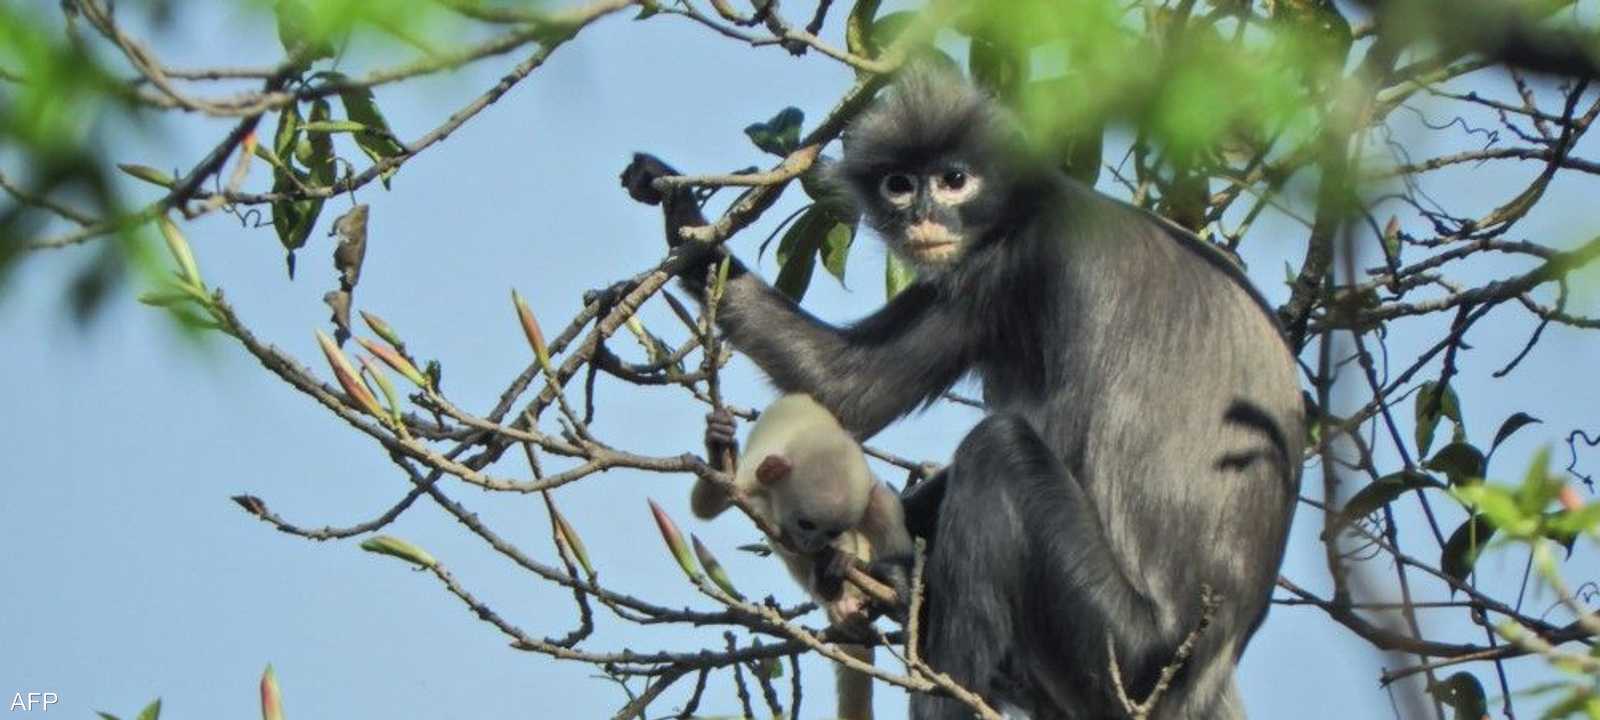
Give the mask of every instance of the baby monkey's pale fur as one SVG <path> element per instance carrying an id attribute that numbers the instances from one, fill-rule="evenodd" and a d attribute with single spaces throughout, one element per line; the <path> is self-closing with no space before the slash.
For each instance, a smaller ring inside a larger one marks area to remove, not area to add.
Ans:
<path id="1" fill-rule="evenodd" d="M 793 394 L 781 397 L 762 412 L 751 431 L 735 475 L 735 485 L 755 511 L 778 526 L 781 540 L 775 549 L 795 579 L 823 606 L 832 625 L 864 629 L 868 622 L 867 599 L 855 586 L 842 582 L 843 563 L 856 559 L 869 564 L 902 563 L 914 552 L 898 495 L 871 473 L 859 443 L 842 428 L 834 416 L 807 395 Z M 871 720 L 871 678 L 837 665 L 838 716 L 844 720 Z M 716 517 L 732 504 L 723 488 L 703 479 L 696 482 L 690 500 L 694 513 L 705 520 Z M 841 645 L 841 649 L 868 664 L 874 662 L 871 646 Z"/>

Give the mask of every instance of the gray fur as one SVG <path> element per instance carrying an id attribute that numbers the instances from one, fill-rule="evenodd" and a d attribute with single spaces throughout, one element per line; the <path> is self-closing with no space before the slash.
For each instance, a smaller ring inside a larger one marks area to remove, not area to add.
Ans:
<path id="1" fill-rule="evenodd" d="M 736 262 L 718 319 L 724 331 L 783 391 L 809 393 L 861 439 L 930 401 L 969 371 L 980 376 L 990 414 L 959 446 L 946 472 L 905 496 L 908 523 L 931 541 L 923 654 L 933 666 L 998 704 L 1016 707 L 1034 718 L 1097 719 L 1121 714 L 1108 680 L 1107 631 L 1114 636 L 1118 666 L 1133 699 L 1141 699 L 1200 618 L 1202 585 L 1223 598 L 1213 623 L 1155 711 L 1157 720 L 1243 717 L 1233 682 L 1234 664 L 1267 610 L 1298 489 L 1303 413 L 1294 362 L 1274 317 L 1237 268 L 1191 234 L 1101 195 L 1015 150 L 1015 130 L 975 91 L 924 75 L 905 82 L 852 128 L 838 176 L 853 184 L 867 222 L 898 248 L 912 223 L 938 222 L 962 238 L 960 249 L 875 313 L 850 326 L 832 328 L 798 308 Z M 986 179 L 979 196 L 956 207 L 888 207 L 869 191 L 885 171 L 933 173 L 949 167 L 969 167 Z M 953 700 L 920 694 L 911 701 L 914 719 L 955 719 L 970 713 Z M 669 237 L 679 223 L 704 221 L 687 193 L 666 199 Z M 624 177 L 644 177 L 666 165 L 642 155 Z"/>

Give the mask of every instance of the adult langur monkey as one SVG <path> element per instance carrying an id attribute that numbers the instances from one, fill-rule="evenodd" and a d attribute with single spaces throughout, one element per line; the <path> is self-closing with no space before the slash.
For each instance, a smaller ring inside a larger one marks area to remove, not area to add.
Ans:
<path id="1" fill-rule="evenodd" d="M 763 410 L 750 432 L 744 453 L 737 463 L 734 484 L 748 500 L 753 511 L 776 524 L 783 543 L 774 549 L 795 579 L 820 603 L 832 625 L 869 637 L 869 598 L 844 580 L 847 564 L 860 560 L 879 578 L 903 595 L 908 587 L 906 572 L 915 548 L 904 522 L 900 497 L 872 474 L 858 441 L 846 432 L 826 409 L 804 394 L 783 396 Z M 872 720 L 872 677 L 836 664 L 836 714 L 840 720 Z M 695 483 L 691 496 L 691 510 L 702 519 L 716 518 L 732 504 L 725 490 L 702 478 Z M 706 440 L 709 457 L 719 457 L 721 448 L 735 449 L 733 416 L 724 412 L 711 415 Z M 839 649 L 870 665 L 875 661 L 873 646 L 845 643 Z"/>
<path id="2" fill-rule="evenodd" d="M 934 399 L 969 371 L 981 378 L 989 414 L 962 440 L 946 470 L 905 497 L 912 532 L 935 539 L 928 560 L 924 658 L 992 703 L 1042 718 L 1099 719 L 1125 715 L 1123 700 L 1147 699 L 1181 644 L 1203 623 L 1203 596 L 1218 599 L 1208 625 L 1149 717 L 1207 719 L 1244 716 L 1233 677 L 1237 660 L 1267 610 L 1298 488 L 1303 408 L 1293 358 L 1269 308 L 1235 265 L 1196 237 L 1148 213 L 1097 194 L 1026 151 L 1015 125 L 991 99 L 948 72 L 922 66 L 909 70 L 846 132 L 844 157 L 832 171 L 891 250 L 916 265 L 920 278 L 875 313 L 849 326 L 834 328 L 805 313 L 735 261 L 717 317 L 722 331 L 784 391 L 810 393 L 860 439 Z M 638 154 L 621 178 L 635 200 L 664 204 L 668 245 L 681 246 L 680 228 L 705 223 L 689 188 L 659 193 L 651 181 L 677 172 L 652 156 Z M 921 694 L 912 699 L 913 718 L 965 718 L 969 709 L 949 698 Z M 683 274 L 684 287 L 703 300 L 705 271 L 692 268 Z M 684 247 L 709 264 L 726 251 Z M 1114 689 L 1113 664 L 1125 692 Z"/>

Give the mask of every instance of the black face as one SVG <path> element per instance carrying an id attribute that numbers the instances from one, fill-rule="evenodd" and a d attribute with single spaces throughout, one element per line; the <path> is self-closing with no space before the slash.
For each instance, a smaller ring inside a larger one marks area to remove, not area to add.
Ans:
<path id="1" fill-rule="evenodd" d="M 1002 208 L 1003 184 L 991 179 L 988 166 L 956 157 L 941 157 L 922 164 L 883 168 L 857 181 L 868 221 L 884 238 L 893 250 L 924 271 L 936 271 L 953 265 L 995 226 Z"/>

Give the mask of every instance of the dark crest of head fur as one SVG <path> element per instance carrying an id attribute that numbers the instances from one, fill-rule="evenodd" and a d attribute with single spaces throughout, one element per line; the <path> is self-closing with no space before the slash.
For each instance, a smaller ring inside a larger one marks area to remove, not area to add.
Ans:
<path id="1" fill-rule="evenodd" d="M 869 179 L 891 168 L 899 168 L 953 155 L 964 155 L 980 158 L 996 158 L 1008 155 L 1017 136 L 1015 121 L 993 99 L 960 76 L 959 72 L 925 61 L 908 65 L 874 104 L 853 122 L 844 135 L 845 157 L 833 171 L 840 177 L 858 182 Z"/>

